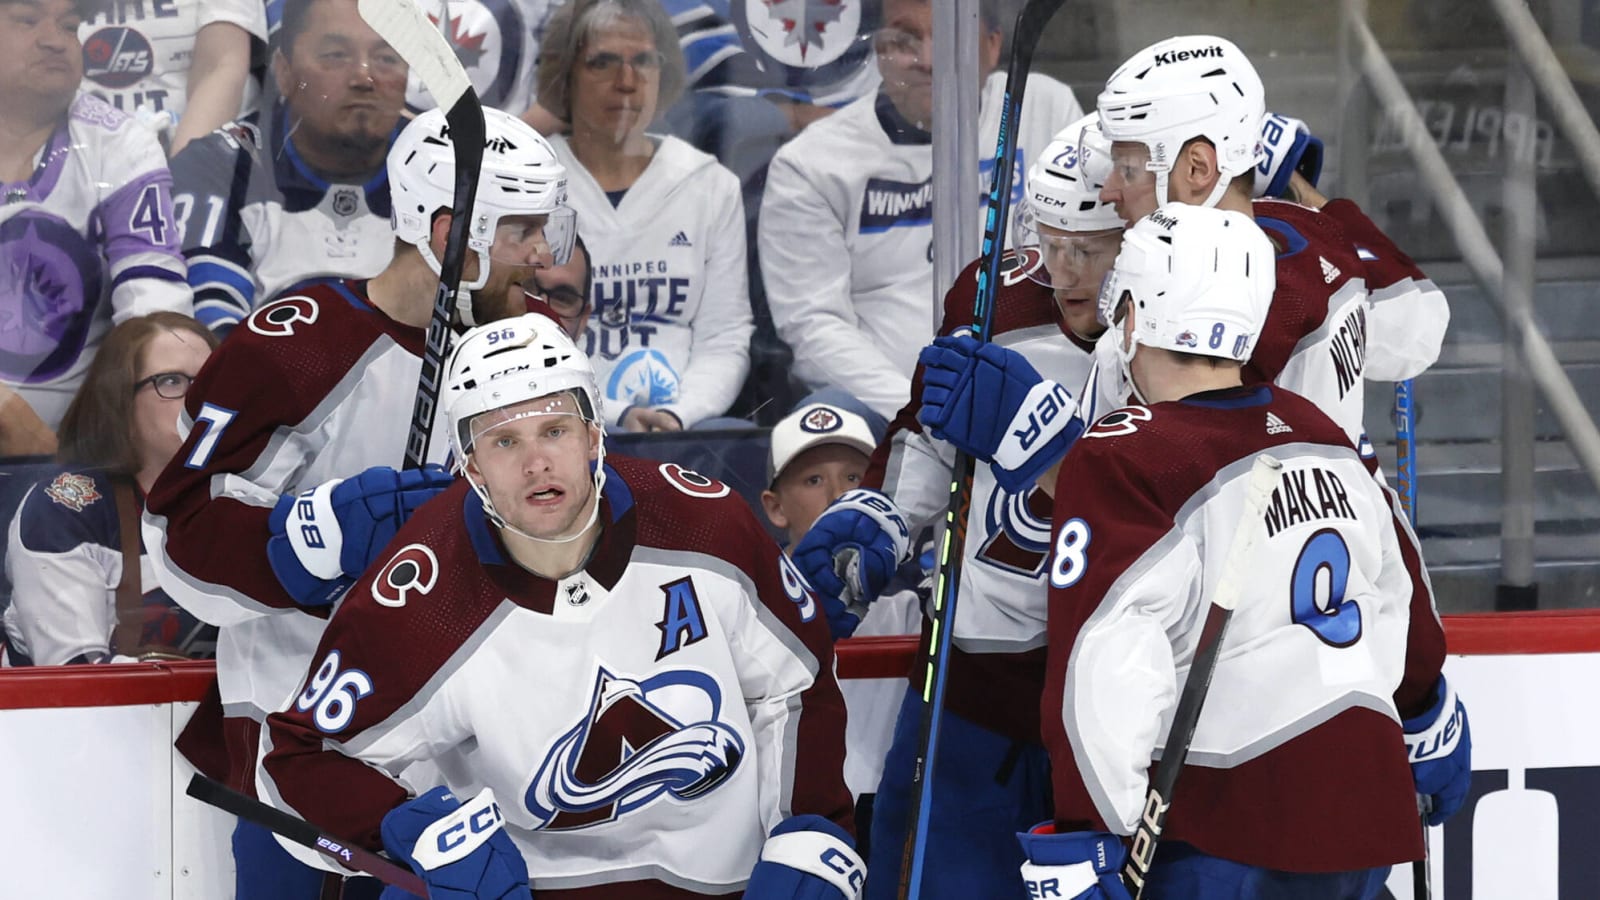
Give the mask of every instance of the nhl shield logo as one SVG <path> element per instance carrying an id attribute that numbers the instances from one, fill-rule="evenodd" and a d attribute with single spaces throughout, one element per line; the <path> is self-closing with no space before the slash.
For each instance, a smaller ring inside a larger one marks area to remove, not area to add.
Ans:
<path id="1" fill-rule="evenodd" d="M 346 188 L 336 189 L 332 202 L 332 209 L 338 216 L 347 217 L 356 213 L 359 206 L 359 199 L 356 190 Z"/>
<path id="2" fill-rule="evenodd" d="M 70 509 L 75 512 L 81 512 L 104 496 L 97 490 L 94 480 L 86 475 L 74 473 L 61 473 L 45 489 L 46 495 L 54 502 Z"/>

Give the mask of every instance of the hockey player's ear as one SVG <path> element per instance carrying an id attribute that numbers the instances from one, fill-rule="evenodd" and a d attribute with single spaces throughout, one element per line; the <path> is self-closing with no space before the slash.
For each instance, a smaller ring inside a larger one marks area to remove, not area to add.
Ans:
<path id="1" fill-rule="evenodd" d="M 1172 191 L 1175 199 L 1186 203 L 1197 204 L 1207 198 L 1220 175 L 1215 147 L 1203 138 L 1188 141 L 1181 149 L 1173 171 L 1176 191 Z"/>
<path id="2" fill-rule="evenodd" d="M 443 252 L 448 240 L 449 229 L 454 217 L 449 211 L 439 211 L 434 214 L 430 226 L 430 243 L 435 254 L 435 258 L 442 258 Z"/>
<path id="3" fill-rule="evenodd" d="M 603 438 L 603 434 L 598 424 L 591 422 L 588 427 L 590 442 L 588 458 L 592 461 L 598 461 Z"/>

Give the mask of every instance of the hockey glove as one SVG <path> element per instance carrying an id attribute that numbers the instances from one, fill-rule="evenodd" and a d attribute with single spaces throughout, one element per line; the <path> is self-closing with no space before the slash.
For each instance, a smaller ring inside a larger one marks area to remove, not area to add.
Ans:
<path id="1" fill-rule="evenodd" d="M 530 896 L 529 877 L 524 858 L 503 827 L 502 815 L 491 790 L 486 788 L 464 805 L 444 787 L 438 787 L 391 810 L 383 819 L 381 829 L 384 844 L 390 855 L 403 860 L 427 883 L 429 900 L 527 900 Z"/>
<path id="2" fill-rule="evenodd" d="M 938 338 L 920 354 L 924 382 L 919 419 L 933 435 L 982 460 L 990 462 L 997 482 L 1007 493 L 1017 493 L 1032 485 L 1037 477 L 1062 457 L 1086 426 L 1077 416 L 1077 404 L 1064 386 L 1042 378 L 1020 353 L 961 335 Z"/>
<path id="3" fill-rule="evenodd" d="M 866 876 L 865 864 L 855 850 L 850 836 L 838 825 L 818 815 L 800 815 L 787 818 L 775 828 L 764 844 L 743 896 L 744 900 L 859 900 Z"/>
<path id="4" fill-rule="evenodd" d="M 1027 859 L 1020 868 L 1030 898 L 1050 897 L 1065 900 L 1132 900 L 1120 874 L 1125 861 L 1126 851 L 1121 839 L 1109 833 L 1089 832 L 1054 833 L 1054 823 L 1045 823 L 1026 833 L 1017 834 Z"/>
<path id="5" fill-rule="evenodd" d="M 1287 197 L 1291 175 L 1297 171 L 1314 187 L 1319 179 L 1323 161 L 1323 142 L 1309 132 L 1304 122 L 1268 112 L 1263 119 L 1262 132 L 1263 159 L 1258 166 L 1253 187 L 1254 197 Z"/>
<path id="6" fill-rule="evenodd" d="M 292 599 L 305 606 L 328 605 L 338 598 L 374 560 L 417 508 L 450 485 L 454 477 L 440 466 L 431 465 L 415 470 L 398 471 L 385 467 L 373 467 L 352 478 L 332 480 L 299 495 L 281 497 L 269 518 L 268 557 L 275 574 Z"/>
<path id="7" fill-rule="evenodd" d="M 1428 710 L 1402 723 L 1416 791 L 1428 801 L 1427 820 L 1429 825 L 1440 825 L 1462 805 L 1470 787 L 1471 769 L 1471 741 L 1466 709 L 1442 674 L 1435 688 L 1435 702 Z"/>
<path id="8" fill-rule="evenodd" d="M 868 606 L 886 586 L 908 553 L 909 531 L 905 517 L 889 497 L 869 488 L 856 488 L 838 497 L 821 515 L 791 551 L 791 559 L 820 597 L 835 640 L 852 635 Z"/>

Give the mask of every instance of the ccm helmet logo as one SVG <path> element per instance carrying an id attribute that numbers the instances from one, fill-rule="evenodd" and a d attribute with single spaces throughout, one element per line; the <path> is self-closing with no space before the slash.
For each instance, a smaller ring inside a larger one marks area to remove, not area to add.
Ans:
<path id="1" fill-rule="evenodd" d="M 371 593 L 377 603 L 394 608 L 404 607 L 412 591 L 424 596 L 434 588 L 439 572 L 439 566 L 434 552 L 424 544 L 414 543 L 403 548 L 392 557 L 372 582 Z"/>
<path id="2" fill-rule="evenodd" d="M 1195 50 L 1169 51 L 1155 55 L 1154 59 L 1157 66 L 1184 61 L 1192 59 L 1213 58 L 1220 59 L 1223 55 L 1223 49 L 1219 46 Z"/>

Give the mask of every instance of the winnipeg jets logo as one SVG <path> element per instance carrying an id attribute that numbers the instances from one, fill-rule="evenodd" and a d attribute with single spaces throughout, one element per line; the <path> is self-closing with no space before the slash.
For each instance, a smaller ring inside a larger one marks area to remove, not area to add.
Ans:
<path id="1" fill-rule="evenodd" d="M 860 25 L 860 4 L 851 0 L 743 0 L 751 7 L 765 6 L 766 15 L 746 13 L 752 34 L 763 50 L 787 65 L 814 68 L 831 62 L 848 49 Z M 765 27 L 761 25 L 763 17 L 769 24 Z"/>
<path id="2" fill-rule="evenodd" d="M 591 702 L 581 722 L 560 736 L 546 754 L 525 796 L 526 807 L 544 830 L 575 829 L 616 820 L 666 797 L 689 802 L 716 789 L 733 775 L 746 752 L 740 734 L 720 720 L 722 693 L 718 682 L 707 673 L 686 669 L 666 670 L 639 681 L 611 672 L 602 663 L 597 670 Z"/>

